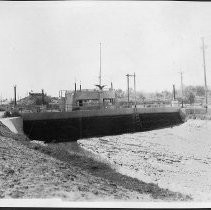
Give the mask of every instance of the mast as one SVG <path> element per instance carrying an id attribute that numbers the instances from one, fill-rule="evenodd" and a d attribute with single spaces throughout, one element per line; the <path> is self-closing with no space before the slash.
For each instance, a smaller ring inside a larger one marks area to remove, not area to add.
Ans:
<path id="1" fill-rule="evenodd" d="M 99 84 L 98 85 L 94 85 L 96 86 L 100 89 L 98 90 L 101 90 L 101 92 L 106 85 L 102 85 L 101 80 L 102 76 L 101 75 L 101 42 L 100 44 L 100 67 L 99 80 Z"/>
<path id="2" fill-rule="evenodd" d="M 99 84 L 101 87 L 101 42 L 100 44 L 100 69 L 99 80 Z"/>

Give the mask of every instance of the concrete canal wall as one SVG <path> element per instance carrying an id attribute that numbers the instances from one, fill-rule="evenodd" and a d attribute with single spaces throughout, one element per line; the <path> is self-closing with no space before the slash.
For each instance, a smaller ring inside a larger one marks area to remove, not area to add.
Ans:
<path id="1" fill-rule="evenodd" d="M 19 134 L 23 134 L 23 121 L 22 117 L 11 117 L 9 118 L 0 118 L 0 121 L 8 128 L 14 133 Z"/>
<path id="2" fill-rule="evenodd" d="M 88 111 L 60 112 L 38 113 L 28 113 L 22 114 L 23 120 L 23 128 L 24 132 L 28 137 L 32 139 L 43 140 L 48 142 L 53 141 L 74 141 L 83 138 L 102 136 L 109 135 L 114 135 L 133 132 L 137 132 L 155 129 L 165 127 L 172 126 L 177 124 L 182 123 L 183 119 L 181 115 L 180 110 L 175 108 L 143 108 L 135 110 L 127 108 L 125 109 L 104 110 Z"/>

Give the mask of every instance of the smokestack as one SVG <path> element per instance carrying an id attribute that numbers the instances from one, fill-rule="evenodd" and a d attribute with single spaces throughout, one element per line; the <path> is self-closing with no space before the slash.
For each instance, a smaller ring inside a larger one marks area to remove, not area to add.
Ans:
<path id="1" fill-rule="evenodd" d="M 17 104 L 16 99 L 16 84 L 14 87 L 14 106 L 18 105 Z"/>
<path id="2" fill-rule="evenodd" d="M 75 93 L 76 91 L 76 81 L 75 83 Z"/>
<path id="3" fill-rule="evenodd" d="M 113 85 L 111 81 L 111 88 L 113 91 Z"/>
<path id="4" fill-rule="evenodd" d="M 175 85 L 173 85 L 173 100 L 175 100 Z"/>
<path id="5" fill-rule="evenodd" d="M 81 90 L 81 80 L 80 82 L 80 92 Z"/>

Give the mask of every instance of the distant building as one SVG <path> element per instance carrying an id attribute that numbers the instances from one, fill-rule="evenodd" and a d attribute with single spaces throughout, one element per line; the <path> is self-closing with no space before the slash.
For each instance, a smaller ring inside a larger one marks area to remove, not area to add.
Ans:
<path id="1" fill-rule="evenodd" d="M 43 93 L 37 93 L 29 92 L 29 96 L 34 97 L 42 97 Z"/>
<path id="2" fill-rule="evenodd" d="M 62 109 L 66 111 L 83 110 L 89 110 L 107 108 L 113 108 L 115 104 L 115 91 L 112 89 L 106 90 L 102 90 L 90 89 L 92 90 L 86 89 L 81 89 L 83 90 L 70 91 L 66 91 L 65 93 L 65 97 L 60 99 L 61 110 Z"/>

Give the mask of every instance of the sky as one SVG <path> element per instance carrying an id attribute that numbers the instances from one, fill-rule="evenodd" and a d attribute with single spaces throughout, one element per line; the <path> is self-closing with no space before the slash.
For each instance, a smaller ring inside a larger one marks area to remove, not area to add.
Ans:
<path id="1" fill-rule="evenodd" d="M 174 83 L 176 88 L 180 88 L 180 72 L 183 71 L 183 85 L 204 85 L 204 80 L 201 37 L 204 37 L 206 46 L 205 54 L 207 73 L 207 84 L 211 87 L 211 2 L 204 2 L 128 1 L 47 1 L 16 2 L 0 1 L 0 93 L 3 98 L 13 98 L 13 86 L 17 84 L 17 91 L 18 97 L 25 97 L 29 91 L 40 92 L 42 88 L 48 94 L 52 96 L 58 96 L 60 90 L 73 90 L 75 80 L 79 89 L 80 80 L 83 88 L 94 88 L 94 84 L 99 84 L 98 79 L 100 66 L 99 43 L 102 42 L 102 83 L 110 87 L 111 81 L 115 89 L 121 88 L 126 91 L 127 85 L 126 74 L 136 73 L 136 91 L 153 92 L 166 90 L 171 91 Z M 133 86 L 132 77 L 129 85 Z"/>

